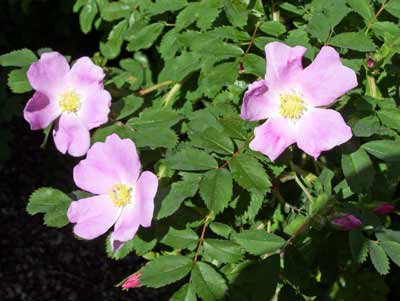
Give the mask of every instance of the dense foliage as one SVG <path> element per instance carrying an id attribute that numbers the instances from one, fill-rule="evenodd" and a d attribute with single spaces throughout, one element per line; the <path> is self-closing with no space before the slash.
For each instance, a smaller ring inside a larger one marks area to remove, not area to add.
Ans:
<path id="1" fill-rule="evenodd" d="M 156 288 L 177 282 L 177 290 L 170 300 L 271 300 L 275 295 L 276 300 L 386 300 L 390 284 L 382 277 L 400 265 L 400 225 L 397 212 L 375 211 L 383 204 L 397 204 L 399 198 L 400 162 L 400 111 L 398 107 L 400 88 L 400 0 L 321 0 L 305 1 L 213 0 L 190 1 L 182 0 L 77 0 L 73 8 L 83 32 L 99 31 L 103 37 L 91 59 L 106 71 L 105 88 L 113 95 L 109 123 L 91 132 L 91 143 L 102 141 L 112 133 L 133 140 L 140 153 L 143 170 L 153 170 L 159 181 L 152 227 L 140 229 L 136 236 L 116 251 L 111 250 L 108 236 L 105 243 L 107 256 L 118 261 L 133 252 L 149 261 L 140 271 L 140 285 Z M 359 85 L 333 105 L 352 128 L 353 138 L 347 143 L 323 154 L 316 161 L 293 145 L 274 162 L 247 147 L 259 122 L 243 121 L 240 116 L 243 95 L 249 83 L 265 76 L 264 46 L 272 41 L 281 41 L 291 46 L 301 45 L 307 48 L 304 65 L 310 63 L 323 45 L 331 45 L 341 54 L 342 63 L 356 71 Z M 33 192 L 27 207 L 29 214 L 44 213 L 44 223 L 51 227 L 65 227 L 68 223 L 66 212 L 72 201 L 83 197 L 83 191 L 66 192 L 45 187 Z M 27 69 L 43 51 L 21 49 L 0 56 L 0 65 L 9 69 L 8 85 L 13 93 L 20 94 L 32 91 L 26 76 Z M 360 227 L 346 231 L 331 220 L 349 213 L 361 220 Z M 51 130 L 51 126 L 44 131 L 45 143 Z"/>

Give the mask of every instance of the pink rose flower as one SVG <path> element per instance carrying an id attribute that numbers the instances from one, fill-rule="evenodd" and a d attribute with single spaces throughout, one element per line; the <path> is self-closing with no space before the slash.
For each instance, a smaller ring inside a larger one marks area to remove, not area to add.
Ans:
<path id="1" fill-rule="evenodd" d="M 86 159 L 82 160 L 73 170 L 73 177 L 77 187 L 96 195 L 91 197 L 72 202 L 68 210 L 67 215 L 70 222 L 75 224 L 73 233 L 84 239 L 93 239 L 103 234 L 114 225 L 114 229 L 111 238 L 111 243 L 114 250 L 123 243 L 133 238 L 140 225 L 144 227 L 150 227 L 154 208 L 154 198 L 157 191 L 158 183 L 157 177 L 152 173 L 148 171 L 140 173 L 141 165 L 134 143 L 129 139 L 121 139 L 115 133 L 106 138 L 105 142 L 97 142 L 88 150 Z"/>
<path id="2" fill-rule="evenodd" d="M 348 231 L 359 228 L 362 224 L 362 221 L 358 218 L 355 216 L 351 214 L 346 214 L 342 216 L 334 219 L 333 221 L 332 219 L 332 224 L 336 226 L 339 230 Z"/>
<path id="3" fill-rule="evenodd" d="M 140 273 L 136 273 L 131 275 L 123 282 L 122 287 L 122 288 L 126 290 L 130 288 L 133 288 L 141 286 L 140 278 L 141 274 Z"/>
<path id="4" fill-rule="evenodd" d="M 393 204 L 385 203 L 380 206 L 376 208 L 372 211 L 375 211 L 373 212 L 379 215 L 382 215 L 390 213 L 395 210 L 395 206 Z"/>
<path id="5" fill-rule="evenodd" d="M 300 149 L 317 159 L 321 152 L 328 150 L 349 140 L 352 136 L 351 129 L 346 124 L 339 113 L 330 109 L 318 108 L 330 105 L 348 91 L 357 86 L 357 80 L 355 72 L 351 69 L 342 65 L 338 53 L 331 47 L 327 46 L 323 47 L 312 63 L 303 70 L 302 63 L 302 58 L 307 49 L 301 46 L 291 47 L 278 42 L 273 42 L 266 45 L 267 70 L 265 79 L 250 84 L 244 96 L 241 114 L 242 119 L 254 121 L 268 119 L 265 123 L 254 129 L 255 137 L 250 144 L 251 149 L 262 153 L 274 160 L 289 146 L 296 143 Z"/>
<path id="6" fill-rule="evenodd" d="M 26 74 L 31 85 L 36 91 L 24 108 L 24 118 L 29 122 L 31 130 L 45 129 L 51 122 L 56 121 L 53 133 L 55 144 L 58 150 L 64 154 L 68 152 L 71 156 L 83 156 L 90 147 L 90 136 L 89 131 L 107 122 L 111 103 L 111 95 L 103 87 L 104 72 L 87 57 L 83 57 L 77 60 L 71 69 L 65 57 L 57 52 L 43 53 L 38 61 L 32 64 Z"/>

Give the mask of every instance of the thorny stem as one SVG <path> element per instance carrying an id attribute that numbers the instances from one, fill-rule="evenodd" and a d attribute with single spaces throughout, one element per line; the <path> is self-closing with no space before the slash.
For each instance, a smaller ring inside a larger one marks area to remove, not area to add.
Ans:
<path id="1" fill-rule="evenodd" d="M 285 243 L 281 249 L 280 251 L 280 255 L 283 256 L 287 247 L 292 244 L 295 239 L 306 230 L 307 230 L 312 220 L 312 217 L 309 217 L 295 232 Z"/>
<path id="2" fill-rule="evenodd" d="M 251 40 L 243 56 L 245 57 L 249 52 L 254 42 L 256 35 L 257 32 L 260 25 L 260 24 L 258 21 L 255 26 L 255 28 L 251 38 Z"/>
<path id="3" fill-rule="evenodd" d="M 204 241 L 204 238 L 207 226 L 208 226 L 209 221 L 211 217 L 211 214 L 208 214 L 206 218 L 203 226 L 202 231 L 197 248 L 195 254 L 194 258 L 194 262 L 197 262 L 200 249 Z"/>
<path id="4" fill-rule="evenodd" d="M 389 1 L 384 1 L 386 2 L 383 2 L 380 8 L 375 15 L 369 22 L 367 28 L 365 32 L 367 34 L 376 20 L 377 20 L 378 16 L 382 13 L 385 8 L 385 6 L 388 2 Z"/>
<path id="5" fill-rule="evenodd" d="M 312 202 L 313 204 L 313 199 L 309 191 L 308 190 L 300 180 L 297 176 L 296 174 L 294 177 L 294 179 L 295 181 L 306 195 L 307 197 L 311 204 Z"/>
<path id="6" fill-rule="evenodd" d="M 148 88 L 139 90 L 138 93 L 141 96 L 145 95 L 151 92 L 160 88 L 168 85 L 172 83 L 173 82 L 172 80 L 168 80 L 152 86 Z"/>
<path id="7" fill-rule="evenodd" d="M 253 135 L 248 139 L 247 139 L 244 143 L 237 151 L 233 153 L 231 157 L 222 164 L 219 168 L 220 169 L 224 168 L 230 163 L 233 158 L 237 156 L 247 147 L 249 142 L 253 137 Z"/>

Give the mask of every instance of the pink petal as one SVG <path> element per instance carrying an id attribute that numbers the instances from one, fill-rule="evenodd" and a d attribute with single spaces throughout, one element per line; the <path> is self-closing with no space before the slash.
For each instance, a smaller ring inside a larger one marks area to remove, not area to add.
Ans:
<path id="1" fill-rule="evenodd" d="M 265 79 L 268 87 L 272 90 L 276 88 L 284 89 L 291 85 L 293 81 L 298 81 L 299 75 L 303 69 L 302 64 L 302 58 L 307 49 L 305 47 L 301 46 L 290 47 L 280 42 L 273 42 L 266 45 L 265 49 L 267 62 L 266 75 Z"/>
<path id="2" fill-rule="evenodd" d="M 53 131 L 53 135 L 56 147 L 60 152 L 64 154 L 68 152 L 70 155 L 78 157 L 79 156 L 83 156 L 88 151 L 90 144 L 90 136 L 89 131 L 77 117 L 71 114 L 63 113 L 57 122 L 54 130 Z"/>
<path id="3" fill-rule="evenodd" d="M 351 127 L 347 126 L 340 113 L 329 109 L 322 109 L 314 108 L 305 113 L 303 117 L 298 121 L 297 128 L 297 144 L 300 149 L 317 159 L 321 152 L 331 149 L 338 145 L 345 143 L 352 137 Z"/>
<path id="4" fill-rule="evenodd" d="M 135 194 L 135 198 L 138 203 L 140 207 L 140 224 L 144 227 L 148 227 L 151 225 L 151 221 L 153 216 L 154 206 L 154 198 L 156 194 L 158 186 L 158 180 L 155 174 L 148 171 L 144 171 L 140 176 L 137 182 L 136 187 Z"/>
<path id="5" fill-rule="evenodd" d="M 112 236 L 111 241 L 115 241 L 124 242 L 133 238 L 140 224 L 144 227 L 149 227 L 153 216 L 154 206 L 154 198 L 157 191 L 158 183 L 157 177 L 153 173 L 146 171 L 141 174 L 135 186 L 135 195 L 133 203 L 125 207 L 120 217 L 116 223 Z"/>
<path id="6" fill-rule="evenodd" d="M 65 82 L 65 78 L 70 69 L 67 61 L 64 56 L 57 52 L 52 52 L 48 53 L 41 54 L 40 60 L 32 64 L 27 72 L 27 76 L 29 81 L 31 85 L 35 90 L 40 92 L 44 94 L 49 98 L 53 98 L 58 91 L 64 86 Z"/>
<path id="7" fill-rule="evenodd" d="M 271 116 L 275 112 L 277 111 L 278 105 L 277 99 L 271 91 L 268 91 L 265 80 L 259 80 L 261 81 L 256 81 L 249 85 L 248 89 L 244 95 L 242 107 L 241 112 L 241 118 L 245 120 L 250 120 L 252 121 L 265 119 Z"/>
<path id="8" fill-rule="evenodd" d="M 74 167 L 73 174 L 74 181 L 77 186 L 83 190 L 96 194 L 107 194 L 110 188 L 114 185 L 121 182 L 119 176 L 113 165 L 109 163 L 110 154 L 106 151 L 105 143 L 101 142 L 97 142 L 91 147 L 87 153 L 87 157 Z"/>
<path id="9" fill-rule="evenodd" d="M 252 150 L 261 152 L 267 156 L 273 161 L 289 146 L 295 142 L 295 138 L 293 126 L 290 122 L 283 118 L 279 117 L 275 118 L 271 118 L 261 125 L 254 129 L 255 137 L 251 142 L 249 146 Z"/>
<path id="10" fill-rule="evenodd" d="M 303 91 L 306 95 L 306 100 L 314 106 L 325 106 L 330 104 L 345 93 L 358 85 L 355 72 L 341 63 L 339 55 L 335 49 L 328 46 L 324 46 L 314 60 L 302 73 L 299 79 Z"/>
<path id="11" fill-rule="evenodd" d="M 136 233 L 139 227 L 139 222 L 141 213 L 139 205 L 135 199 L 134 204 L 126 205 L 122 210 L 122 212 L 116 223 L 115 222 L 114 230 L 111 236 L 111 241 L 113 245 L 113 248 L 117 247 L 116 242 L 118 243 L 125 242 L 132 239 Z"/>
<path id="12" fill-rule="evenodd" d="M 141 166 L 140 160 L 136 150 L 135 144 L 129 139 L 121 139 L 117 134 L 112 134 L 107 137 L 105 143 L 104 147 L 105 147 L 104 151 L 108 154 L 107 164 L 112 165 L 119 177 L 121 182 L 133 185 L 136 183 L 138 177 L 140 172 Z"/>
<path id="13" fill-rule="evenodd" d="M 32 98 L 29 100 L 24 109 L 24 119 L 29 122 L 31 130 L 36 130 L 45 128 L 59 116 L 61 112 L 57 103 L 51 102 L 47 96 L 39 92 L 35 92 Z"/>
<path id="14" fill-rule="evenodd" d="M 99 195 L 93 197 L 87 198 L 72 202 L 67 213 L 68 218 L 71 223 L 77 223 L 74 227 L 74 233 L 78 236 L 85 239 L 93 239 L 105 233 L 116 221 L 120 213 L 120 209 L 112 204 L 112 202 L 107 195 Z"/>
<path id="15" fill-rule="evenodd" d="M 82 107 L 79 113 L 79 117 L 89 130 L 100 126 L 108 121 L 108 115 L 110 111 L 111 101 L 111 97 L 110 93 L 102 88 L 102 86 L 92 85 L 92 89 L 87 94 L 84 101 L 82 103 Z"/>
<path id="16" fill-rule="evenodd" d="M 94 84 L 98 84 L 102 86 L 102 82 L 105 76 L 104 72 L 102 68 L 94 64 L 89 57 L 81 57 L 74 63 L 68 75 L 68 82 L 73 86 L 86 86 Z"/>

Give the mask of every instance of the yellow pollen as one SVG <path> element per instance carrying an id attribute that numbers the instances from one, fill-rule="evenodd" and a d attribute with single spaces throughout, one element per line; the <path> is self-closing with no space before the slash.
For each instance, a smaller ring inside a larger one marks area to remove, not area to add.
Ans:
<path id="1" fill-rule="evenodd" d="M 130 201 L 131 197 L 131 190 L 133 189 L 126 185 L 122 184 L 115 184 L 109 191 L 109 195 L 112 201 L 115 206 L 120 207 L 127 205 Z"/>
<path id="2" fill-rule="evenodd" d="M 80 96 L 76 93 L 72 91 L 67 91 L 60 95 L 59 100 L 59 104 L 60 106 L 62 111 L 65 112 L 76 113 L 79 109 L 81 105 Z"/>
<path id="3" fill-rule="evenodd" d="M 280 97 L 280 103 L 279 110 L 281 115 L 286 118 L 291 119 L 297 119 L 301 117 L 306 108 L 303 100 L 299 95 L 295 94 L 281 94 Z"/>

